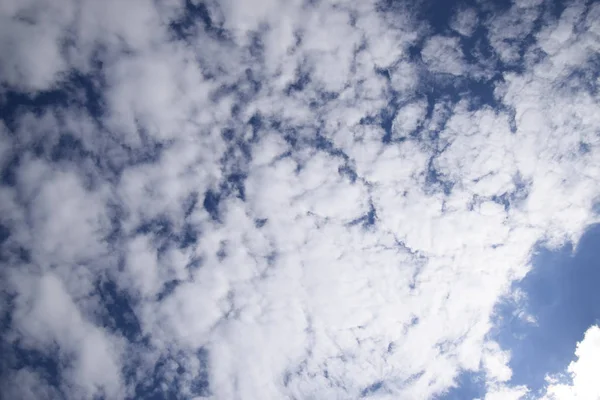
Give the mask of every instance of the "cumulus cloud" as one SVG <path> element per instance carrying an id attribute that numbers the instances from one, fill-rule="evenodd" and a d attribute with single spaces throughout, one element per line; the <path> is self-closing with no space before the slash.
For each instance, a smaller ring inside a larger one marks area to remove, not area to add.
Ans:
<path id="1" fill-rule="evenodd" d="M 586 332 L 582 341 L 578 343 L 575 352 L 576 360 L 572 361 L 569 365 L 566 372 L 567 377 L 548 377 L 548 385 L 544 399 L 595 399 L 600 397 L 600 386 L 595 373 L 600 366 L 600 328 L 597 326 L 591 326 Z"/>
<path id="2" fill-rule="evenodd" d="M 0 215 L 2 340 L 2 390 L 13 398 L 142 398 L 152 396 L 182 398 L 433 398 L 449 391 L 463 371 L 483 372 L 488 398 L 519 398 L 529 389 L 510 386 L 510 354 L 489 337 L 495 305 L 528 270 L 532 247 L 542 240 L 552 246 L 576 240 L 595 218 L 592 207 L 599 195 L 598 88 L 587 84 L 598 43 L 597 6 L 573 5 L 558 18 L 545 17 L 540 2 L 517 2 L 507 10 L 459 9 L 449 25 L 461 36 L 472 35 L 479 21 L 487 24 L 490 53 L 485 60 L 472 60 L 459 36 L 436 35 L 411 7 L 370 2 L 126 2 L 31 2 L 0 5 L 2 101 Z M 481 73 L 496 62 L 511 69 Z M 489 91 L 487 102 L 475 101 L 483 87 Z M 583 377 L 576 365 L 568 371 Z"/>
<path id="3" fill-rule="evenodd" d="M 478 24 L 478 15 L 476 10 L 472 8 L 465 8 L 467 7 L 458 9 L 453 17 L 450 22 L 451 28 L 460 34 L 464 36 L 471 36 L 474 32 Z"/>
<path id="4" fill-rule="evenodd" d="M 393 130 L 394 128 L 395 137 L 405 137 L 413 133 L 425 118 L 427 110 L 427 102 L 422 100 L 410 103 L 400 109 L 395 116 Z"/>
<path id="5" fill-rule="evenodd" d="M 25 348 L 31 348 L 49 352 L 56 346 L 58 350 L 62 381 L 60 387 L 71 398 L 81 397 L 90 398 L 101 393 L 111 397 L 122 397 L 123 393 L 120 372 L 120 340 L 111 336 L 101 328 L 86 320 L 68 293 L 60 279 L 50 274 L 39 277 L 33 276 L 22 276 L 17 273 L 10 278 L 15 281 L 19 295 L 16 300 L 15 311 L 12 315 L 13 337 Z M 28 368 L 17 372 L 17 378 L 37 381 L 32 390 L 36 390 L 38 378 Z"/>
<path id="6" fill-rule="evenodd" d="M 50 2 L 42 1 L 13 2 L 9 1 L 4 4 L 1 11 L 2 31 L 2 39 L 0 43 L 0 73 L 3 77 L 3 83 L 13 86 L 25 91 L 45 90 L 51 88 L 61 73 L 64 73 L 68 65 L 61 51 L 60 41 L 65 25 L 67 25 L 75 10 L 66 1 L 64 9 L 57 7 Z"/>
<path id="7" fill-rule="evenodd" d="M 464 73 L 465 67 L 462 52 L 458 38 L 454 37 L 434 36 L 427 40 L 421 52 L 423 60 L 428 67 L 432 72 L 449 74 L 458 76 Z"/>

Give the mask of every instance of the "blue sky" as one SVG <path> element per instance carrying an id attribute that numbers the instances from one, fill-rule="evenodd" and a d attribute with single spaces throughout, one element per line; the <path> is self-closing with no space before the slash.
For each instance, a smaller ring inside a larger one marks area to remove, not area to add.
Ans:
<path id="1" fill-rule="evenodd" d="M 600 226 L 594 225 L 586 230 L 575 249 L 571 242 L 551 252 L 540 244 L 532 257 L 532 269 L 524 279 L 514 284 L 514 290 L 519 290 L 527 297 L 519 301 L 507 300 L 499 302 L 494 321 L 495 325 L 492 335 L 499 342 L 503 348 L 511 351 L 512 357 L 509 364 L 513 372 L 511 383 L 515 385 L 527 385 L 533 393 L 540 395 L 545 387 L 545 376 L 562 373 L 575 358 L 573 353 L 574 345 L 583 340 L 585 333 L 590 326 L 598 325 L 600 321 L 600 311 L 597 306 L 599 296 L 596 285 L 600 271 L 597 256 L 600 243 Z M 458 386 L 442 398 L 476 398 L 486 392 L 481 377 L 467 373 L 462 376 Z M 535 317 L 535 323 L 517 317 L 521 311 Z"/>
<path id="2" fill-rule="evenodd" d="M 598 278 L 600 171 L 600 4 L 590 1 L 324 1 L 7 0 L 0 7 L 0 381 L 0 393 L 10 399 L 416 399 L 554 400 L 599 398 L 600 343 Z"/>

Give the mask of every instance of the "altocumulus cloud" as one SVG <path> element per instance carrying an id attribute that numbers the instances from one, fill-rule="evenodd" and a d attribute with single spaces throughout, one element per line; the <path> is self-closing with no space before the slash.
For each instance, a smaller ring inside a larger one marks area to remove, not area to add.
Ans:
<path id="1" fill-rule="evenodd" d="M 431 399 L 445 396 L 466 372 L 481 375 L 486 399 L 517 399 L 533 395 L 526 385 L 511 385 L 510 353 L 491 336 L 497 302 L 513 295 L 511 284 L 529 273 L 533 248 L 543 242 L 550 249 L 577 242 L 589 225 L 600 221 L 594 210 L 600 195 L 600 4 L 587 1 L 561 3 L 521 0 L 498 4 L 481 0 L 450 5 L 445 23 L 430 19 L 431 3 L 370 1 L 278 1 L 4 0 L 0 5 L 0 159 L 1 393 L 8 399 L 106 399 L 161 398 L 264 399 Z M 600 366 L 599 329 L 592 326 L 573 350 L 575 358 L 562 375 L 548 375 L 543 399 L 596 399 L 600 388 L 590 373 Z"/>

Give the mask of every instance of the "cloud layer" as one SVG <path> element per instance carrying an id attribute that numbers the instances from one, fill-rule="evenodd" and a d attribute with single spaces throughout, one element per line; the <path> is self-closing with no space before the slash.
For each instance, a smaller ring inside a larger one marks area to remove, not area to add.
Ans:
<path id="1" fill-rule="evenodd" d="M 445 394 L 465 371 L 483 373 L 488 399 L 521 398 L 528 388 L 511 386 L 510 354 L 490 337 L 496 305 L 529 270 L 532 248 L 542 241 L 550 248 L 577 241 L 589 225 L 599 221 L 594 209 L 600 195 L 599 89 L 600 5 L 574 1 L 558 13 L 548 2 L 516 1 L 503 9 L 484 2 L 454 9 L 446 27 L 434 26 L 409 3 L 261 1 L 183 2 L 6 0 L 0 7 L 1 45 L 0 210 L 2 349 L 2 391 L 15 399 L 159 398 L 270 399 L 431 398 Z M 594 354 L 597 328 L 590 328 L 569 367 L 573 386 L 549 382 L 548 397 L 588 390 L 586 372 Z"/>

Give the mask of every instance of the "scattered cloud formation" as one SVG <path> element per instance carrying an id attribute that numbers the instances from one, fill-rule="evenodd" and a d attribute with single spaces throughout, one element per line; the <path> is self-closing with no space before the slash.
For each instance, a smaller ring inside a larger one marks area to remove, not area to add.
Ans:
<path id="1" fill-rule="evenodd" d="M 600 220 L 594 208 L 600 195 L 600 97 L 597 53 L 600 49 L 599 4 L 575 1 L 557 11 L 553 2 L 516 1 L 502 7 L 486 2 L 453 8 L 443 29 L 433 27 L 416 6 L 405 2 L 293 1 L 52 1 L 5 1 L 0 7 L 0 247 L 0 347 L 0 390 L 13 399 L 118 399 L 151 398 L 275 399 L 436 398 L 448 394 L 463 373 L 481 373 L 486 399 L 517 399 L 531 393 L 527 385 L 512 385 L 511 354 L 492 336 L 497 303 L 511 294 L 512 284 L 530 271 L 532 253 L 539 242 L 554 250 L 569 242 L 577 244 L 587 227 Z M 567 371 L 573 383 L 549 380 L 546 396 L 593 393 L 587 374 L 597 357 L 598 328 L 589 329 Z"/>

